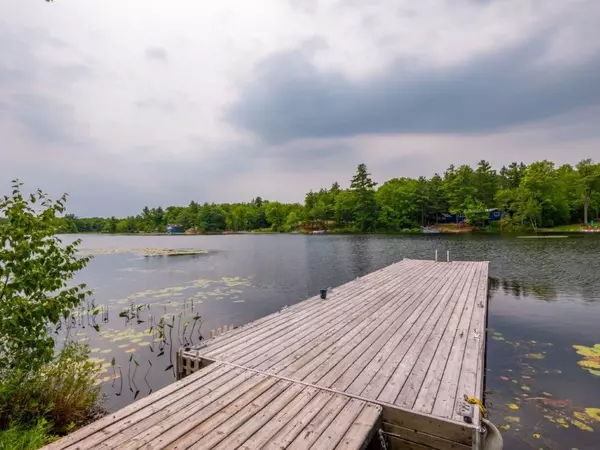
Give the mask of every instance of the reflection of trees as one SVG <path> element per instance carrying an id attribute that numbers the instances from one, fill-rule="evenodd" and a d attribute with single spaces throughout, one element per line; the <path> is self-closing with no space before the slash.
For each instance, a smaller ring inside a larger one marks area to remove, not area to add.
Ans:
<path id="1" fill-rule="evenodd" d="M 592 303 L 600 301 L 600 292 L 598 284 L 584 284 L 581 290 L 581 294 L 584 301 L 588 303 Z"/>
<path id="2" fill-rule="evenodd" d="M 556 300 L 558 295 L 555 287 L 549 283 L 542 284 L 513 279 L 512 280 L 504 279 L 500 280 L 496 278 L 490 278 L 490 291 L 496 292 L 501 284 L 503 290 L 506 295 L 511 295 L 518 298 L 527 298 L 531 296 L 537 299 L 547 301 L 552 301 Z"/>
<path id="3" fill-rule="evenodd" d="M 488 301 L 498 290 L 500 285 L 500 281 L 498 278 L 494 277 L 489 277 L 488 280 Z"/>

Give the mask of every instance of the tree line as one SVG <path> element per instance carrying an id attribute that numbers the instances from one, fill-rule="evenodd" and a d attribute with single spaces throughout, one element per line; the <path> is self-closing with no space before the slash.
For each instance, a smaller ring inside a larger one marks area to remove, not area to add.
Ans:
<path id="1" fill-rule="evenodd" d="M 600 164 L 587 158 L 574 166 L 567 164 L 558 166 L 546 160 L 527 165 L 515 162 L 496 170 L 484 159 L 474 167 L 450 165 L 442 175 L 437 173 L 430 178 L 392 178 L 379 186 L 373 180 L 365 164 L 360 164 L 350 182 L 349 188 L 343 190 L 337 181 L 328 189 L 307 192 L 304 204 L 269 201 L 258 197 L 247 203 L 203 204 L 191 201 L 188 206 L 144 207 L 140 214 L 123 218 L 79 218 L 69 214 L 62 219 L 61 232 L 95 232 L 116 233 L 165 232 L 168 224 L 178 224 L 184 229 L 202 233 L 259 230 L 281 232 L 302 229 L 328 229 L 337 231 L 358 232 L 395 231 L 418 228 L 436 223 L 442 212 L 464 216 L 466 222 L 476 226 L 487 226 L 488 210 L 497 209 L 502 212 L 502 227 L 518 229 L 548 227 L 578 223 L 588 223 L 590 219 L 600 217 Z"/>

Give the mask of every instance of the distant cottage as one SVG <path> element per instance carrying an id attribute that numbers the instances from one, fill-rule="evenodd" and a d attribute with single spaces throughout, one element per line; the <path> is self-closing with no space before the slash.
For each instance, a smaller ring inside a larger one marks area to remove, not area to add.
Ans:
<path id="1" fill-rule="evenodd" d="M 442 213 L 438 213 L 436 219 L 436 223 L 463 223 L 466 218 L 464 214 L 457 214 L 457 215 L 444 212 Z M 489 209 L 485 209 L 488 214 L 488 221 L 492 222 L 501 220 L 504 215 L 509 213 L 504 213 L 497 208 L 493 208 Z"/>
<path id="2" fill-rule="evenodd" d="M 178 224 L 170 224 L 168 225 L 167 226 L 167 234 L 183 233 L 184 231 L 183 226 Z"/>

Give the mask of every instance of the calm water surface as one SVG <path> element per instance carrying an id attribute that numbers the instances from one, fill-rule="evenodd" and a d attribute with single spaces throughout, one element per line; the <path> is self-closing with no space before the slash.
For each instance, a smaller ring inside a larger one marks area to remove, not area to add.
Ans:
<path id="1" fill-rule="evenodd" d="M 241 325 L 316 294 L 321 288 L 338 285 L 407 257 L 431 259 L 436 248 L 443 254 L 449 249 L 453 259 L 490 260 L 490 300 L 487 357 L 486 401 L 492 422 L 504 428 L 505 449 L 600 449 L 600 421 L 593 421 L 594 411 L 586 408 L 600 408 L 600 371 L 593 368 L 600 364 L 600 346 L 595 354 L 593 346 L 600 343 L 600 236 L 585 236 L 562 239 L 523 239 L 482 236 L 314 236 L 292 235 L 173 236 L 132 236 L 84 235 L 82 247 L 98 254 L 76 280 L 86 282 L 94 291 L 94 302 L 102 311 L 97 314 L 87 313 L 87 306 L 72 322 L 72 336 L 90 344 L 95 360 L 104 367 L 102 386 L 108 410 L 116 410 L 174 381 L 175 350 L 208 336 L 210 330 L 226 324 Z M 123 251 L 147 247 L 201 249 L 210 251 L 207 255 L 158 257 L 145 257 Z M 573 345 L 587 346 L 579 355 Z M 63 236 L 67 242 L 76 236 Z"/>

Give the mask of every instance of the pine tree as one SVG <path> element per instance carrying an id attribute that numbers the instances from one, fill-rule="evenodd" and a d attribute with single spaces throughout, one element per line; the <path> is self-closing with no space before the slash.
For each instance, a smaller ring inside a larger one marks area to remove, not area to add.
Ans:
<path id="1" fill-rule="evenodd" d="M 377 216 L 377 208 L 375 196 L 375 186 L 378 184 L 372 180 L 365 164 L 359 164 L 356 173 L 351 181 L 351 190 L 355 196 L 356 200 L 356 204 L 354 212 L 354 218 L 357 229 L 362 232 L 373 231 L 375 227 Z"/>

